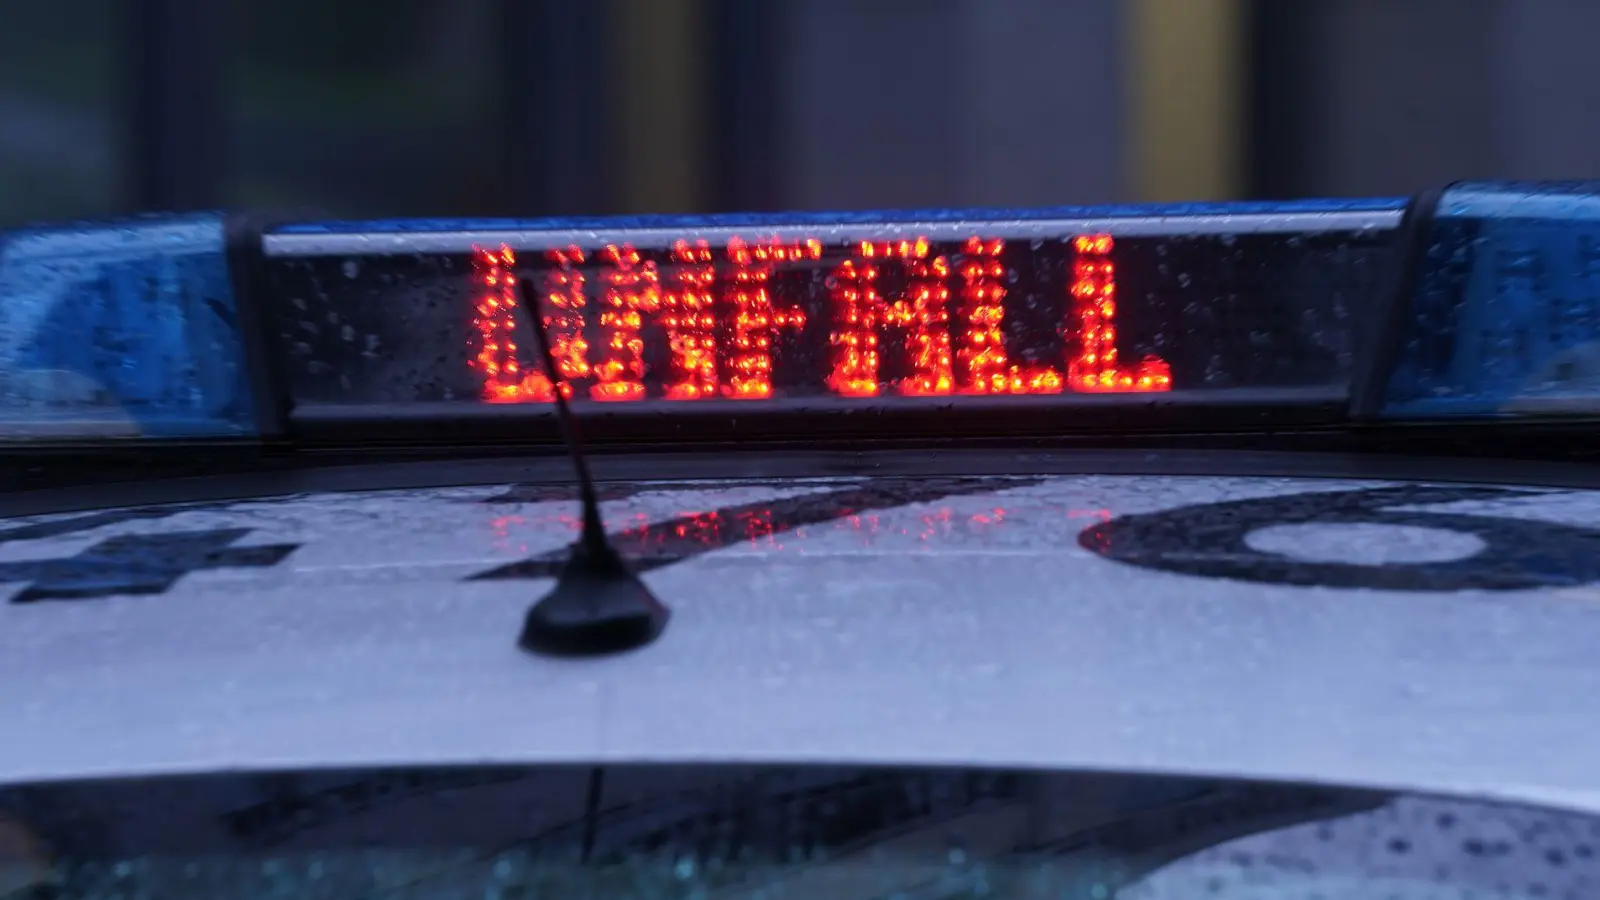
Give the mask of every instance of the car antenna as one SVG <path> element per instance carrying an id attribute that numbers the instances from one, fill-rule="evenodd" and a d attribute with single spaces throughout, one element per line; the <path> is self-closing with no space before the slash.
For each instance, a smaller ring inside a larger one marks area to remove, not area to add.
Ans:
<path id="1" fill-rule="evenodd" d="M 578 424 L 564 393 L 569 388 L 560 373 L 543 318 L 537 306 L 538 293 L 525 277 L 518 282 L 523 318 L 528 321 L 552 388 L 560 428 L 577 476 L 582 514 L 582 531 L 550 592 L 529 609 L 518 644 L 528 652 L 564 656 L 602 655 L 635 649 L 654 641 L 666 627 L 671 613 L 650 591 L 618 552 L 604 526 L 594 481 L 583 451 Z"/>

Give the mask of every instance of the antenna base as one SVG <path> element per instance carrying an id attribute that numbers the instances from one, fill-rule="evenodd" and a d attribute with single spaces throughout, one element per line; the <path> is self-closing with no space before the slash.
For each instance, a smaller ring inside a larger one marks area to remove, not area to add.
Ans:
<path id="1" fill-rule="evenodd" d="M 629 651 L 653 642 L 665 629 L 671 614 L 608 543 L 596 545 L 582 540 L 574 546 L 554 588 L 528 611 L 518 645 L 528 652 L 554 656 L 598 656 Z"/>

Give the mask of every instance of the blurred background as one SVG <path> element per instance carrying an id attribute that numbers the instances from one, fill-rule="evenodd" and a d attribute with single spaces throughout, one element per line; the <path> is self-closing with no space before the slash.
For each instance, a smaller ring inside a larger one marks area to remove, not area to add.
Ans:
<path id="1" fill-rule="evenodd" d="M 1600 177 L 1600 4 L 1587 0 L 0 0 L 0 226 L 138 210 L 231 207 L 313 208 L 339 216 L 504 215 L 1089 203 L 1112 201 L 1397 194 L 1463 177 Z"/>

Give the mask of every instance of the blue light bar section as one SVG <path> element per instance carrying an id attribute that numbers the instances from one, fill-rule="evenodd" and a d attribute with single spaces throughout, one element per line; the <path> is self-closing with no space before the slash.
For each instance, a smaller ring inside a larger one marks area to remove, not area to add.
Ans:
<path id="1" fill-rule="evenodd" d="M 1600 182 L 1544 183 L 1460 183 L 1442 194 L 1420 263 L 1383 414 L 1391 418 L 1521 415 L 1587 416 L 1600 414 Z"/>
<path id="2" fill-rule="evenodd" d="M 216 214 L 24 230 L 0 235 L 0 441 L 249 436 L 254 430 L 254 414 L 237 326 L 237 314 L 225 252 L 224 222 Z"/>

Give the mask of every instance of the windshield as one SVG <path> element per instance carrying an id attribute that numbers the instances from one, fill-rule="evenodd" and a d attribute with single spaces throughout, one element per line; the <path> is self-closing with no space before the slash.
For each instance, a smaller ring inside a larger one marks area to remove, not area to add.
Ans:
<path id="1" fill-rule="evenodd" d="M 1300 900 L 1587 896 L 1600 872 L 1593 856 L 1600 818 L 1542 809 L 1345 789 L 1154 776 L 959 769 L 627 765 L 602 767 L 445 768 L 162 778 L 19 786 L 0 790 L 0 896 L 71 898 L 695 898 L 1086 898 L 1273 898 Z"/>

